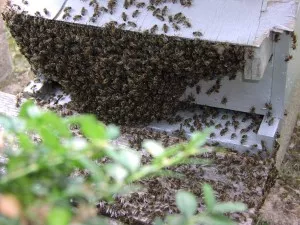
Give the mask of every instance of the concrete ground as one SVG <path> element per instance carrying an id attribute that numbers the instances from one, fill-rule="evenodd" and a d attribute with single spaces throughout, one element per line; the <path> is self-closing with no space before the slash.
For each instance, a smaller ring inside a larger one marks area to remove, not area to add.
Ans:
<path id="1" fill-rule="evenodd" d="M 4 23 L 2 19 L 0 19 L 0 51 L 1 55 L 0 60 L 0 82 L 6 79 L 12 72 L 12 61 L 11 56 L 9 52 L 8 43 L 6 40 L 5 30 L 4 27 Z M 0 0 L 0 11 L 3 6 L 3 4 L 4 0 Z"/>
<path id="2" fill-rule="evenodd" d="M 26 59 L 19 52 L 17 47 L 9 33 L 7 33 L 5 29 L 5 25 L 2 18 L 0 14 L 0 55 L 1 55 L 0 60 L 0 91 L 16 95 L 23 90 L 23 88 L 33 77 L 30 67 Z M 3 8 L 5 0 L 0 0 L 0 13 Z"/>

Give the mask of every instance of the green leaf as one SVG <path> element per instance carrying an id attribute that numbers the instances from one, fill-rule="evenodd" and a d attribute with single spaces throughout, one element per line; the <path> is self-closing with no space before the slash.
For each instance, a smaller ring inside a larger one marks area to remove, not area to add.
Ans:
<path id="1" fill-rule="evenodd" d="M 197 222 L 197 224 L 210 225 L 236 225 L 238 224 L 234 222 L 225 216 L 221 215 L 210 215 L 200 214 L 196 216 L 195 222 Z"/>
<path id="2" fill-rule="evenodd" d="M 170 215 L 166 217 L 166 224 L 171 225 L 188 225 L 188 219 L 187 217 L 183 215 L 176 214 L 174 215 Z"/>
<path id="3" fill-rule="evenodd" d="M 100 123 L 93 115 L 82 115 L 80 116 L 75 116 L 69 117 L 67 121 L 71 124 L 80 124 L 80 129 L 85 136 L 86 137 L 92 140 L 100 140 L 107 139 L 106 129 L 105 128 L 104 124 Z"/>
<path id="4" fill-rule="evenodd" d="M 72 216 L 72 215 L 69 209 L 67 208 L 54 207 L 49 213 L 47 219 L 47 225 L 68 225 L 71 220 Z"/>
<path id="5" fill-rule="evenodd" d="M 106 129 L 107 129 L 107 135 L 108 139 L 114 140 L 115 139 L 119 137 L 120 133 L 120 129 L 116 126 L 112 124 L 111 124 L 109 125 L 108 125 Z"/>
<path id="6" fill-rule="evenodd" d="M 223 203 L 217 203 L 213 208 L 213 213 L 218 214 L 218 213 L 222 214 L 225 213 L 242 212 L 246 210 L 247 210 L 247 206 L 244 204 L 242 203 L 227 202 Z"/>
<path id="7" fill-rule="evenodd" d="M 179 191 L 176 195 L 176 203 L 179 209 L 184 216 L 189 217 L 195 214 L 197 211 L 198 204 L 196 199 L 194 195 L 188 192 L 184 191 Z"/>
<path id="8" fill-rule="evenodd" d="M 24 102 L 21 107 L 19 114 L 19 117 L 24 119 L 28 118 L 27 119 L 29 118 L 29 114 L 28 112 L 30 107 L 34 106 L 34 104 L 32 100 L 27 100 L 29 101 Z"/>
<path id="9" fill-rule="evenodd" d="M 208 212 L 212 212 L 213 209 L 216 203 L 216 201 L 214 193 L 212 187 L 208 184 L 204 184 L 202 188 L 203 190 L 204 195 L 203 198 L 204 196 L 204 201 L 207 208 Z"/>
<path id="10" fill-rule="evenodd" d="M 154 222 L 152 223 L 155 225 L 164 225 L 164 223 L 162 219 L 160 218 L 155 218 Z"/>
<path id="11" fill-rule="evenodd" d="M 24 121 L 18 118 L 13 118 L 2 115 L 0 117 L 0 123 L 1 127 L 2 127 L 6 130 L 12 132 L 16 132 L 16 133 L 24 131 L 25 125 Z"/>
<path id="12" fill-rule="evenodd" d="M 52 149 L 57 151 L 59 150 L 61 146 L 58 138 L 49 130 L 44 127 L 42 127 L 40 131 L 40 134 L 43 141 L 43 144 L 48 147 Z"/>
<path id="13" fill-rule="evenodd" d="M 124 179 L 128 176 L 128 172 L 125 168 L 120 165 L 116 164 L 107 164 L 109 165 L 105 165 L 106 171 L 107 173 L 117 181 L 119 182 L 123 182 Z"/>
<path id="14" fill-rule="evenodd" d="M 20 133 L 19 135 L 18 133 L 18 137 L 19 143 L 21 147 L 24 151 L 31 151 L 35 149 L 35 146 L 31 139 L 24 133 Z"/>
<path id="15" fill-rule="evenodd" d="M 144 148 L 154 157 L 158 157 L 164 153 L 164 149 L 162 145 L 155 141 L 151 140 L 145 140 L 143 143 L 143 148 Z"/>
<path id="16" fill-rule="evenodd" d="M 206 143 L 206 139 L 211 132 L 210 129 L 206 129 L 202 132 L 196 132 L 192 134 L 191 139 L 188 145 L 189 146 L 191 147 L 192 146 L 196 148 L 198 148 L 202 146 Z"/>
<path id="17" fill-rule="evenodd" d="M 140 166 L 140 156 L 138 153 L 138 152 L 127 149 L 123 149 L 118 152 L 115 152 L 111 151 L 109 155 L 114 161 L 120 164 L 130 171 L 131 172 L 133 172 L 137 170 Z"/>

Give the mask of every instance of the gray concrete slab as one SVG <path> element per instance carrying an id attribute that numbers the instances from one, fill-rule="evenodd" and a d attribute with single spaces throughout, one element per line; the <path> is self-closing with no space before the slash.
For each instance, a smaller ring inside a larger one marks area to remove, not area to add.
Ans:
<path id="1" fill-rule="evenodd" d="M 10 74 L 12 74 L 13 69 L 12 65 L 12 61 L 11 56 L 9 52 L 8 44 L 5 33 L 4 24 L 4 23 L 0 15 L 0 82 L 7 78 Z M 2 0 L 0 2 L 0 11 L 1 13 L 1 8 L 2 6 L 4 1 Z"/>

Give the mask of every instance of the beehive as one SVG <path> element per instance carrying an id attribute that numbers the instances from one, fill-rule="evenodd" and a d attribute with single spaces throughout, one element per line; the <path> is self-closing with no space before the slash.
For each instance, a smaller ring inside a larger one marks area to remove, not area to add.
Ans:
<path id="1" fill-rule="evenodd" d="M 279 1 L 252 0 L 246 1 L 226 0 L 209 1 L 175 0 L 152 0 L 143 2 L 132 0 L 90 0 L 57 0 L 49 2 L 34 0 L 14 0 L 9 3 L 3 16 L 14 37 L 35 71 L 61 84 L 64 90 L 70 93 L 75 107 L 79 111 L 96 113 L 102 121 L 120 124 L 149 124 L 152 128 L 182 135 L 211 126 L 216 127 L 209 139 L 210 143 L 219 144 L 242 151 L 249 150 L 253 151 L 271 149 L 288 101 L 296 75 L 295 71 L 288 73 L 288 66 L 292 58 L 292 52 L 297 47 L 295 29 L 298 4 L 295 0 Z"/>

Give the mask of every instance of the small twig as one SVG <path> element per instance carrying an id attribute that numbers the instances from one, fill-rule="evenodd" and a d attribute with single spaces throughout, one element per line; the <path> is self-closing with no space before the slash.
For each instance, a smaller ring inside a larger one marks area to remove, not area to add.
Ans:
<path id="1" fill-rule="evenodd" d="M 53 19 L 54 20 L 56 20 L 63 10 L 68 0 L 65 0 L 60 9 Z"/>

